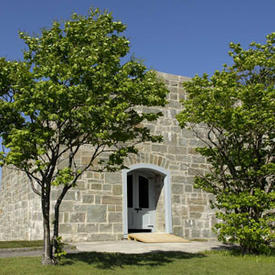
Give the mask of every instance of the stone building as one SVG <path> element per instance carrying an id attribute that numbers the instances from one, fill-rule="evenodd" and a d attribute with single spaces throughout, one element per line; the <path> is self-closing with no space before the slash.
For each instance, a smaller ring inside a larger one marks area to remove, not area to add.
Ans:
<path id="1" fill-rule="evenodd" d="M 164 138 L 163 143 L 159 144 L 146 143 L 139 146 L 139 154 L 126 159 L 126 165 L 130 169 L 111 173 L 95 173 L 88 170 L 78 182 L 78 186 L 68 192 L 61 205 L 60 212 L 60 233 L 65 241 L 73 241 L 117 240 L 127 237 L 128 232 L 169 232 L 187 238 L 215 238 L 211 230 L 215 222 L 215 212 L 209 208 L 209 194 L 193 188 L 193 176 L 204 171 L 208 168 L 205 159 L 195 152 L 195 148 L 199 145 L 199 141 L 193 136 L 192 132 L 179 127 L 175 116 L 183 108 L 179 100 L 186 96 L 181 84 L 189 78 L 163 73 L 159 73 L 166 83 L 170 92 L 168 96 L 169 104 L 160 110 L 165 114 L 156 122 L 147 125 L 151 130 L 153 134 L 161 134 Z M 25 176 L 21 173 L 6 167 L 2 172 L 2 182 L 0 188 L 0 240 L 29 240 L 42 239 L 43 233 L 40 200 L 32 191 Z M 88 160 L 89 151 L 82 148 L 80 159 L 83 163 Z M 58 190 L 53 190 L 52 201 L 57 197 Z"/>

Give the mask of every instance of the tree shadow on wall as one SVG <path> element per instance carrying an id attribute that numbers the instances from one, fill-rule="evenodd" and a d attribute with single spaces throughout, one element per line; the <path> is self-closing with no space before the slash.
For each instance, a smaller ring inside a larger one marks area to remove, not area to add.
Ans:
<path id="1" fill-rule="evenodd" d="M 112 269 L 116 267 L 122 267 L 131 265 L 140 266 L 148 266 L 152 267 L 165 265 L 174 261 L 178 259 L 182 259 L 201 258 L 206 256 L 199 253 L 191 253 L 171 251 L 167 252 L 161 251 L 153 251 L 149 253 L 137 254 L 109 253 L 89 252 L 83 252 L 79 253 L 69 254 L 63 259 L 61 265 L 72 265 L 76 261 L 84 262 L 88 264 L 95 265 L 96 268 L 105 269 Z"/>

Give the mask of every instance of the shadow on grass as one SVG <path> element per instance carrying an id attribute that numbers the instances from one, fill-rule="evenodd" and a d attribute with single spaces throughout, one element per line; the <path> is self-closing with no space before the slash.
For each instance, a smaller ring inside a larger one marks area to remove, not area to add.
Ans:
<path id="1" fill-rule="evenodd" d="M 171 251 L 167 252 L 159 251 L 153 251 L 149 253 L 137 254 L 109 253 L 86 252 L 71 254 L 66 255 L 62 261 L 61 265 L 71 265 L 78 261 L 78 262 L 82 262 L 95 265 L 97 268 L 106 269 L 111 269 L 117 267 L 122 267 L 131 265 L 140 266 L 148 266 L 153 267 L 158 266 L 165 265 L 174 261 L 177 259 L 186 259 L 207 257 L 204 255 L 199 253 L 195 254 L 196 253 L 175 252 Z"/>

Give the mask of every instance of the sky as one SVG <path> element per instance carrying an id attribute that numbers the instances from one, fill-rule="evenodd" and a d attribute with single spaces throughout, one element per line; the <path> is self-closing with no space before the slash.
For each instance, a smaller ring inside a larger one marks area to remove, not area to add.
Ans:
<path id="1" fill-rule="evenodd" d="M 230 42 L 240 43 L 244 48 L 248 47 L 250 42 L 254 41 L 264 43 L 266 35 L 275 31 L 275 0 L 168 0 L 47 0 L 2 0 L 0 6 L 0 57 L 4 57 L 9 60 L 22 59 L 25 46 L 18 36 L 18 30 L 33 34 L 39 34 L 42 28 L 50 27 L 54 20 L 68 20 L 73 12 L 87 16 L 88 9 L 92 7 L 110 11 L 116 20 L 121 21 L 128 26 L 125 34 L 131 43 L 130 55 L 143 60 L 147 67 L 163 72 L 192 77 L 196 74 L 202 75 L 204 73 L 213 74 L 215 70 L 220 70 L 225 63 L 230 65 L 231 59 L 228 55 Z"/>
<path id="2" fill-rule="evenodd" d="M 115 19 L 121 21 L 127 25 L 127 30 L 125 34 L 131 43 L 131 55 L 143 60 L 148 67 L 159 71 L 192 77 L 196 74 L 200 75 L 205 72 L 211 74 L 216 70 L 221 68 L 224 63 L 230 64 L 231 60 L 228 53 L 230 41 L 241 43 L 246 48 L 251 41 L 264 42 L 267 34 L 275 31 L 275 0 L 168 0 L 48 0 L 44 1 L 32 0 L 2 0 L 0 7 L 0 56 L 9 59 L 21 59 L 24 48 L 24 44 L 18 37 L 19 30 L 32 34 L 39 34 L 42 27 L 50 27 L 53 20 L 64 20 L 69 19 L 73 11 L 86 16 L 90 7 L 95 7 L 112 12 Z"/>

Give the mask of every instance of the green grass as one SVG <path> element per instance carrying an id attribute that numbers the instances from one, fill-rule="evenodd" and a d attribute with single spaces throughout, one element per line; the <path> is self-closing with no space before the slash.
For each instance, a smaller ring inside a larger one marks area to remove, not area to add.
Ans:
<path id="1" fill-rule="evenodd" d="M 41 240 L 37 240 L 35 241 L 0 241 L 0 249 L 5 248 L 18 248 L 35 247 L 43 247 L 43 241 Z"/>
<path id="2" fill-rule="evenodd" d="M 193 254 L 192 253 L 170 252 L 156 253 L 134 254 L 104 253 L 99 253 L 91 252 L 67 255 L 59 266 L 42 266 L 39 257 L 11 258 L 4 258 L 0 259 L 0 275 L 37 274 L 59 275 L 62 274 L 68 275 L 109 274 L 132 275 L 141 274 L 159 275 L 186 274 L 212 274 L 219 275 L 228 274 L 232 275 L 237 274 L 248 275 L 255 274 L 274 275 L 275 271 L 275 261 L 274 256 L 259 256 L 251 255 L 241 256 L 231 251 L 218 251 L 214 252 L 209 252 Z"/>

